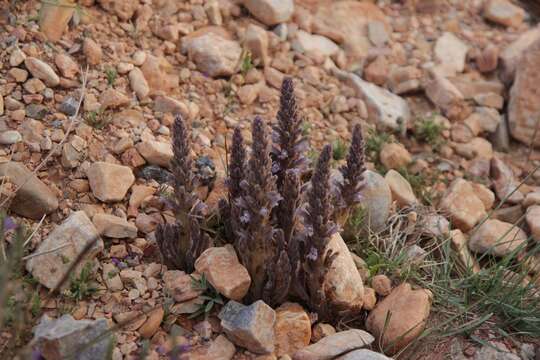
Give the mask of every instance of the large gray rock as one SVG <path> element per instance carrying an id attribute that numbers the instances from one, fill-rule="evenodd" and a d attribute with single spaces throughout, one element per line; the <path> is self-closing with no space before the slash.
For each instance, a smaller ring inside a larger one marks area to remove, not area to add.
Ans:
<path id="1" fill-rule="evenodd" d="M 357 329 L 351 329 L 327 336 L 323 338 L 316 343 L 297 351 L 293 356 L 293 360 L 325 360 L 334 359 L 335 357 L 353 350 L 361 348 L 369 345 L 374 341 L 374 337 L 372 335 L 365 331 Z"/>
<path id="2" fill-rule="evenodd" d="M 111 359 L 112 349 L 114 345 L 114 339 L 111 333 L 104 335 L 109 329 L 108 321 L 104 318 L 96 320 L 76 320 L 70 315 L 67 314 L 57 319 L 52 319 L 45 315 L 42 318 L 39 324 L 33 329 L 34 339 L 40 351 L 41 356 L 47 360 L 69 359 L 82 360 Z"/>
<path id="3" fill-rule="evenodd" d="M 378 128 L 385 129 L 389 129 L 395 131 L 405 131 L 411 117 L 411 113 L 407 101 L 385 89 L 363 80 L 355 74 L 333 69 L 334 73 L 341 79 L 346 81 L 354 88 L 356 92 L 365 102 L 368 108 L 368 112 L 369 120 L 375 124 Z"/>
<path id="4" fill-rule="evenodd" d="M 9 178 L 11 182 L 20 188 L 17 192 L 11 203 L 10 209 L 17 214 L 33 219 L 40 219 L 43 215 L 48 214 L 54 211 L 58 208 L 58 201 L 51 189 L 40 180 L 21 163 L 14 162 L 0 163 L 0 176 L 5 176 Z"/>
<path id="5" fill-rule="evenodd" d="M 510 92 L 510 99 L 508 107 L 508 123 L 511 136 L 523 143 L 529 145 L 540 146 L 540 136 L 537 135 L 539 125 L 540 103 L 538 100 L 538 84 L 540 81 L 540 40 L 536 40 L 528 49 L 524 51 L 515 72 L 515 80 Z"/>
<path id="6" fill-rule="evenodd" d="M 82 269 L 88 261 L 92 260 L 97 254 L 103 250 L 104 244 L 97 230 L 84 211 L 79 211 L 73 213 L 59 226 L 54 229 L 43 242 L 41 242 L 35 251 L 36 256 L 31 257 L 26 264 L 27 270 L 42 284 L 50 289 L 54 289 L 69 269 L 72 263 L 87 245 L 89 243 L 95 241 L 94 245 L 91 248 L 86 254 L 83 261 L 80 262 L 75 269 L 74 274 L 79 274 Z M 70 282 L 66 282 L 63 287 L 64 288 L 68 286 Z"/>
<path id="7" fill-rule="evenodd" d="M 218 316 L 221 320 L 221 325 L 228 338 L 237 345 L 245 348 L 254 353 L 261 354 L 265 354 L 272 353 L 275 348 L 275 339 L 274 326 L 276 319 L 276 315 L 275 311 L 261 300 L 257 301 L 249 306 L 244 305 L 235 301 L 231 300 L 223 307 Z"/>

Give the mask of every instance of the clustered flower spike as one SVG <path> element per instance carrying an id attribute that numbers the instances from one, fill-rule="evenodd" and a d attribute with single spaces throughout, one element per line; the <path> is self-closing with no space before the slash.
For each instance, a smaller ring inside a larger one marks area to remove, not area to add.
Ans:
<path id="1" fill-rule="evenodd" d="M 211 240 L 207 234 L 201 230 L 202 214 L 205 205 L 198 197 L 195 192 L 197 181 L 193 173 L 192 166 L 193 162 L 190 154 L 191 144 L 188 131 L 182 117 L 178 115 L 173 125 L 173 134 L 172 143 L 174 156 L 171 162 L 171 168 L 174 178 L 174 202 L 173 206 L 176 214 L 176 224 L 161 224 L 156 230 L 156 240 L 165 262 L 169 267 L 189 271 L 193 271 L 195 261 L 200 255 L 205 250 L 211 245 Z"/>
<path id="2" fill-rule="evenodd" d="M 334 217 L 339 226 L 344 226 L 352 210 L 360 203 L 362 190 L 364 185 L 364 179 L 363 175 L 366 169 L 365 164 L 365 150 L 361 127 L 358 123 L 353 130 L 351 145 L 346 160 L 346 164 L 341 167 L 340 171 L 343 177 L 343 181 L 337 185 L 338 194 L 336 211 Z"/>

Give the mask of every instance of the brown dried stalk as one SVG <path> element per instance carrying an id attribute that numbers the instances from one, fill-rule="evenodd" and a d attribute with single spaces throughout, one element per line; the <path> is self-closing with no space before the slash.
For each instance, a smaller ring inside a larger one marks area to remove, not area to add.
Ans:
<path id="1" fill-rule="evenodd" d="M 361 194 L 364 184 L 364 179 L 363 174 L 366 170 L 365 163 L 365 148 L 361 130 L 361 126 L 358 123 L 353 130 L 351 146 L 350 146 L 345 165 L 339 169 L 343 177 L 343 181 L 337 184 L 337 188 L 338 192 L 336 200 L 337 204 L 334 215 L 334 218 L 337 224 L 343 228 L 349 216 L 359 204 L 361 200 Z"/>
<path id="2" fill-rule="evenodd" d="M 175 120 L 173 127 L 173 137 L 172 141 L 174 155 L 171 161 L 171 169 L 174 176 L 174 199 L 173 206 L 176 216 L 176 224 L 170 224 L 160 225 L 156 231 L 156 240 L 166 264 L 170 267 L 192 272 L 195 261 L 201 253 L 211 245 L 211 241 L 207 234 L 200 229 L 203 218 L 204 203 L 202 203 L 195 192 L 197 180 L 192 171 L 192 161 L 190 153 L 191 144 L 190 137 L 182 117 L 178 115 Z"/>
<path id="3" fill-rule="evenodd" d="M 275 178 L 271 172 L 270 146 L 266 127 L 261 117 L 256 117 L 252 126 L 252 136 L 253 140 L 252 151 L 247 166 L 245 179 L 241 181 L 242 195 L 234 200 L 234 206 L 238 206 L 240 227 L 237 232 L 237 239 L 235 246 L 244 265 L 252 277 L 252 284 L 249 295 L 251 299 L 261 299 L 263 295 L 263 288 L 267 278 L 268 264 L 275 259 L 276 248 L 273 238 L 273 228 L 271 222 L 271 213 L 280 198 L 275 188 Z"/>

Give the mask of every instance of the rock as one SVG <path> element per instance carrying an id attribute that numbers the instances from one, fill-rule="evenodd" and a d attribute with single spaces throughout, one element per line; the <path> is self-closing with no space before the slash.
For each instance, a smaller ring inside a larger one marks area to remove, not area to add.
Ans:
<path id="1" fill-rule="evenodd" d="M 86 173 L 89 181 L 90 187 L 95 197 L 104 202 L 113 202 L 122 200 L 135 180 L 132 170 L 128 167 L 104 162 L 95 162 L 87 169 Z"/>
<path id="2" fill-rule="evenodd" d="M 211 77 L 228 76 L 233 75 L 236 71 L 242 53 L 242 49 L 236 41 L 230 40 L 222 37 L 214 33 L 208 32 L 200 36 L 193 38 L 188 42 L 187 49 L 190 59 L 196 63 L 199 70 Z"/>
<path id="3" fill-rule="evenodd" d="M 137 235 L 137 228 L 133 224 L 129 222 L 125 219 L 120 217 L 108 214 L 96 214 L 92 220 L 98 231 L 101 235 L 113 238 L 135 238 Z"/>
<path id="4" fill-rule="evenodd" d="M 387 143 L 383 145 L 383 146 L 379 155 L 381 163 L 388 169 L 396 169 L 405 168 L 412 162 L 412 158 L 410 154 L 404 146 L 400 143 Z"/>
<path id="5" fill-rule="evenodd" d="M 498 24 L 508 27 L 517 27 L 522 24 L 525 17 L 525 11 L 521 8 L 513 4 L 507 0 L 489 0 L 485 5 L 483 15 L 486 19 Z"/>
<path id="6" fill-rule="evenodd" d="M 349 73 L 334 69 L 334 72 L 340 79 L 347 80 L 357 93 L 365 102 L 368 108 L 368 118 L 372 121 L 380 128 L 385 129 L 385 128 L 396 131 L 403 131 L 407 128 L 411 115 L 407 101 L 400 97 L 391 93 L 387 90 L 365 81 L 353 73 Z"/>
<path id="7" fill-rule="evenodd" d="M 18 66 L 23 63 L 27 56 L 26 55 L 23 51 L 18 48 L 15 48 L 12 52 L 9 58 L 9 62 L 11 67 L 15 67 Z"/>
<path id="8" fill-rule="evenodd" d="M 59 40 L 68 27 L 68 24 L 73 15 L 77 5 L 71 0 L 61 0 L 55 4 L 43 3 L 40 10 L 39 23 L 40 29 L 49 41 L 55 42 Z"/>
<path id="9" fill-rule="evenodd" d="M 318 341 L 318 342 L 296 352 L 293 356 L 293 360 L 328 360 L 333 359 L 338 356 L 353 350 L 368 346 L 374 341 L 374 337 L 365 331 L 357 329 L 351 329 L 327 336 Z"/>
<path id="10" fill-rule="evenodd" d="M 324 323 L 318 323 L 313 327 L 312 332 L 311 342 L 315 343 L 327 336 L 329 336 L 335 334 L 336 332 L 335 328 L 332 325 Z"/>
<path id="11" fill-rule="evenodd" d="M 139 7 L 139 1 L 135 0 L 124 0 L 120 1 L 114 0 L 98 0 L 98 3 L 107 11 L 112 14 L 116 15 L 120 20 L 127 21 L 131 19 Z"/>
<path id="12" fill-rule="evenodd" d="M 373 231 L 381 231 L 385 226 L 389 215 L 392 202 L 392 196 L 390 188 L 386 181 L 382 176 L 375 172 L 368 169 L 364 174 L 365 180 L 365 185 L 361 191 L 361 206 L 366 210 L 368 226 Z"/>
<path id="13" fill-rule="evenodd" d="M 164 311 L 162 307 L 153 310 L 147 315 L 148 317 L 146 321 L 138 330 L 139 334 L 144 338 L 151 338 L 158 330 L 163 319 L 164 315 Z"/>
<path id="14" fill-rule="evenodd" d="M 386 26 L 383 22 L 379 21 L 370 21 L 368 24 L 368 37 L 372 44 L 377 47 L 381 47 L 389 42 L 389 36 L 386 30 Z"/>
<path id="15" fill-rule="evenodd" d="M 472 188 L 476 195 L 482 202 L 483 203 L 486 210 L 486 211 L 491 210 L 495 201 L 495 196 L 493 192 L 488 188 L 485 185 L 476 183 L 471 183 Z"/>
<path id="16" fill-rule="evenodd" d="M 479 57 L 476 58 L 476 62 L 479 72 L 485 73 L 493 71 L 497 68 L 498 64 L 499 52 L 499 48 L 491 44 L 485 47 Z"/>
<path id="17" fill-rule="evenodd" d="M 102 277 L 107 287 L 111 291 L 119 291 L 123 290 L 123 282 L 118 274 L 118 270 L 114 264 L 110 263 L 104 263 L 103 266 L 103 270 Z"/>
<path id="18" fill-rule="evenodd" d="M 205 5 L 205 10 L 208 18 L 211 24 L 214 25 L 221 26 L 223 22 L 223 20 L 218 1 L 214 0 L 209 0 Z"/>
<path id="19" fill-rule="evenodd" d="M 319 56 L 331 56 L 335 55 L 339 51 L 339 47 L 333 42 L 327 38 L 323 36 L 310 34 L 302 30 L 299 30 L 296 35 L 296 39 L 292 45 L 295 50 L 302 53 L 318 55 Z"/>
<path id="20" fill-rule="evenodd" d="M 335 359 L 337 360 L 392 360 L 392 359 L 380 353 L 365 349 L 359 349 L 361 350 L 356 350 L 339 357 Z"/>
<path id="21" fill-rule="evenodd" d="M 113 108 L 118 108 L 123 107 L 129 105 L 131 101 L 126 95 L 121 92 L 113 88 L 109 88 L 100 94 L 99 100 L 102 110 Z"/>
<path id="22" fill-rule="evenodd" d="M 88 37 L 86 37 L 83 42 L 83 52 L 85 56 L 87 63 L 92 66 L 98 65 L 102 62 L 103 52 L 101 46 L 92 39 Z"/>
<path id="23" fill-rule="evenodd" d="M 4 113 L 4 100 L 2 95 L 0 95 L 0 115 L 3 115 Z"/>
<path id="24" fill-rule="evenodd" d="M 61 225 L 57 226 L 37 248 L 33 254 L 47 253 L 30 258 L 26 264 L 26 269 L 42 284 L 50 289 L 54 289 L 59 283 L 77 257 L 89 243 L 96 242 L 86 254 L 83 261 L 78 264 L 73 272 L 74 277 L 78 275 L 86 264 L 86 263 L 94 259 L 97 254 L 103 250 L 104 245 L 94 225 L 83 211 L 78 211 L 71 214 Z M 62 285 L 64 289 L 69 286 L 69 281 Z M 53 252 L 49 250 L 60 248 Z"/>
<path id="25" fill-rule="evenodd" d="M 170 92 L 179 86 L 179 76 L 173 66 L 163 57 L 158 57 L 142 52 L 138 53 L 144 55 L 144 60 L 142 63 L 141 70 L 150 88 L 151 93 L 157 93 L 162 92 L 166 94 Z M 142 58 L 142 55 L 138 56 Z"/>
<path id="26" fill-rule="evenodd" d="M 23 84 L 23 87 L 28 93 L 33 94 L 37 94 L 42 92 L 46 87 L 44 83 L 40 80 L 36 78 L 31 78 Z"/>
<path id="27" fill-rule="evenodd" d="M 466 57 L 469 47 L 464 43 L 451 32 L 446 32 L 438 38 L 434 48 L 435 58 L 439 64 L 436 71 L 443 76 L 453 76 L 464 71 Z"/>
<path id="28" fill-rule="evenodd" d="M 389 67 L 390 67 L 388 62 L 384 56 L 378 56 L 375 60 L 370 63 L 364 70 L 364 76 L 366 80 L 374 84 L 381 86 L 385 85 L 388 79 L 389 73 Z"/>
<path id="29" fill-rule="evenodd" d="M 387 296 L 391 293 L 392 289 L 392 284 L 390 279 L 385 275 L 375 275 L 371 280 L 371 284 L 374 291 L 380 296 Z"/>
<path id="30" fill-rule="evenodd" d="M 540 64 L 540 39 L 525 50 L 516 68 L 515 76 L 515 80 L 510 92 L 510 98 L 508 108 L 508 121 L 510 133 L 512 137 L 528 146 L 532 143 L 535 146 L 540 146 L 540 136 L 532 137 L 536 134 L 537 124 L 537 115 L 540 111 L 540 104 L 536 101 L 537 97 L 536 93 L 538 81 L 540 81 L 539 62 Z"/>
<path id="31" fill-rule="evenodd" d="M 531 233 L 532 238 L 537 242 L 540 242 L 540 205 L 534 205 L 527 208 L 526 217 L 526 221 Z"/>
<path id="32" fill-rule="evenodd" d="M 21 163 L 11 161 L 0 164 L 0 176 L 9 178 L 10 182 L 14 184 L 19 189 L 11 202 L 10 210 L 19 215 L 32 219 L 39 220 L 46 214 L 50 214 L 58 208 L 58 201 L 55 194 L 51 190 L 51 189 L 40 180 Z"/>
<path id="33" fill-rule="evenodd" d="M 254 59 L 259 59 L 264 67 L 269 64 L 268 52 L 269 42 L 268 35 L 266 31 L 262 28 L 258 26 L 251 24 L 247 28 L 245 34 L 244 43 L 251 53 Z"/>
<path id="34" fill-rule="evenodd" d="M 130 71 L 128 76 L 130 81 L 130 85 L 133 90 L 136 94 L 139 100 L 144 99 L 150 93 L 150 89 L 148 83 L 145 78 L 143 73 L 139 68 L 135 68 Z"/>
<path id="35" fill-rule="evenodd" d="M 471 229 L 481 220 L 487 215 L 483 202 L 477 197 L 471 185 L 464 179 L 458 178 L 453 181 L 448 189 L 443 196 L 439 206 L 440 210 L 447 214 L 452 222 L 460 229 L 465 232 Z"/>
<path id="36" fill-rule="evenodd" d="M 189 360 L 231 360 L 233 357 L 236 351 L 234 344 L 229 341 L 224 335 L 220 335 L 215 339 L 214 339 L 208 347 L 201 353 L 189 353 Z"/>
<path id="37" fill-rule="evenodd" d="M 62 101 L 59 106 L 59 110 L 63 113 L 69 116 L 72 116 L 76 114 L 79 102 L 78 100 L 73 97 L 69 96 Z"/>
<path id="38" fill-rule="evenodd" d="M 243 0 L 243 4 L 256 19 L 269 26 L 275 25 L 286 22 L 291 18 L 294 10 L 294 4 L 293 0 Z"/>
<path id="39" fill-rule="evenodd" d="M 164 273 L 162 277 L 164 284 L 164 288 L 167 293 L 172 296 L 174 300 L 178 302 L 182 302 L 194 299 L 198 297 L 203 291 L 196 289 L 192 286 L 193 281 L 190 275 L 187 274 L 182 271 L 175 270 L 171 270 Z"/>
<path id="40" fill-rule="evenodd" d="M 374 289 L 369 287 L 365 287 L 364 289 L 363 308 L 368 311 L 370 311 L 374 309 L 377 302 L 377 300 L 376 293 Z"/>
<path id="41" fill-rule="evenodd" d="M 71 79 L 75 79 L 77 74 L 79 73 L 79 66 L 68 54 L 62 53 L 58 53 L 55 57 L 55 63 L 60 72 L 61 76 Z"/>
<path id="42" fill-rule="evenodd" d="M 442 237 L 448 235 L 450 230 L 450 224 L 448 220 L 443 216 L 436 214 L 428 214 L 422 223 L 423 226 L 422 231 L 426 234 L 430 236 L 438 237 Z"/>
<path id="43" fill-rule="evenodd" d="M 527 236 L 524 231 L 515 225 L 494 219 L 489 219 L 473 232 L 468 243 L 470 250 L 482 254 L 487 253 L 496 256 L 502 257 L 509 254 L 527 241 Z"/>
<path id="44" fill-rule="evenodd" d="M 524 196 L 519 189 L 520 183 L 514 176 L 512 169 L 503 162 L 502 160 L 497 157 L 493 157 L 491 161 L 491 175 L 497 197 L 502 201 L 504 200 L 509 203 L 514 204 L 522 203 Z"/>
<path id="45" fill-rule="evenodd" d="M 309 345 L 311 337 L 311 323 L 310 318 L 304 309 L 299 304 L 293 303 L 285 303 L 276 309 L 276 321 L 274 326 L 275 336 L 275 352 L 276 356 L 291 355 L 297 351 Z"/>
<path id="46" fill-rule="evenodd" d="M 515 72 L 524 52 L 529 49 L 532 45 L 540 39 L 540 27 L 536 27 L 524 32 L 501 52 L 500 57 L 503 70 L 501 76 L 504 81 L 509 84 L 513 81 Z"/>
<path id="47" fill-rule="evenodd" d="M 26 107 L 26 116 L 33 119 L 42 120 L 49 112 L 48 108 L 43 105 L 35 104 L 31 104 Z"/>
<path id="48" fill-rule="evenodd" d="M 232 245 L 228 244 L 223 247 L 211 247 L 204 251 L 196 261 L 195 266 L 196 271 L 204 275 L 211 285 L 221 294 L 230 299 L 240 301 L 247 293 L 251 284 L 251 279 L 246 268 L 240 264 L 235 251 Z"/>
<path id="49" fill-rule="evenodd" d="M 275 348 L 275 338 L 274 327 L 276 319 L 276 314 L 274 310 L 262 301 L 259 300 L 248 306 L 239 303 L 231 299 L 222 309 L 218 316 L 221 320 L 221 326 L 227 337 L 237 345 L 243 347 L 256 354 L 265 354 L 272 353 Z"/>
<path id="50" fill-rule="evenodd" d="M 451 246 L 453 250 L 457 253 L 459 261 L 466 271 L 470 269 L 474 274 L 480 271 L 480 267 L 477 261 L 471 254 L 468 248 L 468 242 L 463 233 L 458 229 L 450 231 Z"/>
<path id="51" fill-rule="evenodd" d="M 109 329 L 108 321 L 104 318 L 96 320 L 75 320 L 70 314 L 66 314 L 57 319 L 52 319 L 45 315 L 41 318 L 40 322 L 33 330 L 36 347 L 40 349 L 41 357 L 45 359 L 62 359 L 75 358 L 78 360 L 83 360 L 106 359 L 115 342 L 112 333 L 106 334 Z"/>
<path id="52" fill-rule="evenodd" d="M 444 77 L 439 75 L 435 75 L 432 80 L 431 80 L 426 84 L 425 89 L 426 96 L 438 107 L 449 117 L 455 117 L 463 108 L 464 97 L 463 95 L 454 84 Z"/>
<path id="53" fill-rule="evenodd" d="M 332 305 L 338 309 L 346 310 L 352 313 L 359 312 L 362 308 L 364 292 L 363 282 L 348 248 L 340 234 L 336 232 L 331 238 L 327 246 L 327 251 L 330 250 L 337 254 L 334 261 L 327 274 L 324 283 L 325 291 L 328 296 L 328 300 Z"/>
<path id="54" fill-rule="evenodd" d="M 390 169 L 385 176 L 385 179 L 390 188 L 392 195 L 393 200 L 397 201 L 398 206 L 403 207 L 413 206 L 418 203 L 418 201 L 410 184 L 402 175 L 395 170 Z"/>
<path id="55" fill-rule="evenodd" d="M 0 144 L 3 145 L 9 145 L 17 143 L 22 141 L 22 136 L 18 131 L 14 130 L 8 130 L 0 133 Z"/>
<path id="56" fill-rule="evenodd" d="M 264 85 L 264 84 L 265 83 L 261 82 L 260 83 L 244 85 L 237 91 L 237 95 L 239 99 L 242 104 L 251 104 L 256 100 L 259 95 L 260 92 Z"/>
<path id="57" fill-rule="evenodd" d="M 406 282 L 397 287 L 371 311 L 366 321 L 366 327 L 375 337 L 382 348 L 390 354 L 394 354 L 410 343 L 423 332 L 428 317 L 430 312 L 432 296 L 431 291 L 423 289 L 412 290 L 411 285 Z"/>
<path id="58" fill-rule="evenodd" d="M 32 57 L 27 57 L 24 62 L 25 66 L 28 70 L 34 77 L 39 79 L 43 81 L 47 86 L 52 87 L 56 86 L 60 83 L 60 79 L 51 66 L 44 62 L 36 58 Z"/>
<path id="59" fill-rule="evenodd" d="M 505 345 L 501 343 L 494 343 L 490 342 L 489 345 L 483 345 L 480 349 L 475 352 L 474 360 L 515 360 L 526 359 L 519 356 L 509 351 Z"/>
<path id="60" fill-rule="evenodd" d="M 170 167 L 170 162 L 174 156 L 171 144 L 169 143 L 154 141 L 144 141 L 137 144 L 136 148 L 149 164 L 162 166 L 163 167 Z"/>

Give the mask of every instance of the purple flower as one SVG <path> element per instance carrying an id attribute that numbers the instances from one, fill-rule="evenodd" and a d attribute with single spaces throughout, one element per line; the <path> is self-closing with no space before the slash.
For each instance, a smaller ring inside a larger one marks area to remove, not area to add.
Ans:
<path id="1" fill-rule="evenodd" d="M 316 248 L 315 247 L 311 247 L 309 253 L 306 255 L 307 259 L 311 260 L 312 261 L 316 261 L 318 257 L 318 252 Z"/>
<path id="2" fill-rule="evenodd" d="M 11 217 L 7 216 L 4 219 L 3 223 L 3 227 L 5 232 L 16 229 L 17 225 Z"/>

